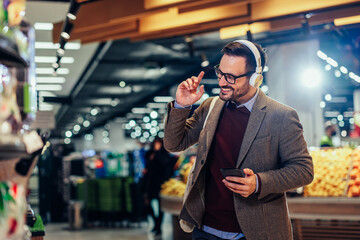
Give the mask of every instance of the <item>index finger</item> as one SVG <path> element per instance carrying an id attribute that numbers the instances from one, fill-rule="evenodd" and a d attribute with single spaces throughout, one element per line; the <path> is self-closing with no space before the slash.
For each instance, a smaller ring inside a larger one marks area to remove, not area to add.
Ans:
<path id="1" fill-rule="evenodd" d="M 198 77 L 198 82 L 200 83 L 204 75 L 204 71 L 201 71 L 198 76 L 197 79 Z"/>

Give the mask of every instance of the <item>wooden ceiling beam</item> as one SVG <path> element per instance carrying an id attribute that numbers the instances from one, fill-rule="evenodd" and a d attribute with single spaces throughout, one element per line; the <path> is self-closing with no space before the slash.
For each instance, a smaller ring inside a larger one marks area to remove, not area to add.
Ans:
<path id="1" fill-rule="evenodd" d="M 331 22 L 335 16 L 342 17 L 348 16 L 359 11 L 359 7 L 355 3 L 359 0 L 316 0 L 308 1 L 286 0 L 200 0 L 196 1 L 180 0 L 167 1 L 161 0 L 135 0 L 124 3 L 117 0 L 101 0 L 87 3 L 81 6 L 71 34 L 71 40 L 80 39 L 83 43 L 112 40 L 123 38 L 130 38 L 134 41 L 190 34 L 198 32 L 215 31 L 221 28 L 240 24 L 257 22 L 266 20 L 270 22 L 271 27 L 270 31 L 277 31 L 301 27 L 301 14 L 312 12 L 316 13 L 308 20 L 310 25 Z M 59 40 L 62 27 L 62 23 L 54 23 L 53 37 L 55 43 Z M 356 6 L 339 9 L 331 9 L 335 7 L 345 7 L 352 4 Z M 328 12 L 321 11 L 326 8 Z"/>

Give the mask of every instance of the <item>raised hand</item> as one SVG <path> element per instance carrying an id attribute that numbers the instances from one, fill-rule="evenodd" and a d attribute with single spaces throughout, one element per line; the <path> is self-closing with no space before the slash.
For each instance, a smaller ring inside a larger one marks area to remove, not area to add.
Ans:
<path id="1" fill-rule="evenodd" d="M 197 91 L 197 89 L 204 75 L 204 71 L 201 71 L 197 77 L 193 76 L 180 83 L 177 89 L 176 94 L 176 103 L 182 106 L 188 106 L 193 104 L 199 100 L 204 93 L 204 85 L 200 86 L 199 91 Z"/>

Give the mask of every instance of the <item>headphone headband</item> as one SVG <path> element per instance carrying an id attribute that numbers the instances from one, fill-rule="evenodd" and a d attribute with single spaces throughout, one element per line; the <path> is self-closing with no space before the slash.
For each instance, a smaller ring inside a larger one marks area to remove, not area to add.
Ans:
<path id="1" fill-rule="evenodd" d="M 237 40 L 233 42 L 237 42 L 246 46 L 253 54 L 255 58 L 256 66 L 256 73 L 261 74 L 262 72 L 261 60 L 261 56 L 257 48 L 252 42 L 245 40 Z"/>

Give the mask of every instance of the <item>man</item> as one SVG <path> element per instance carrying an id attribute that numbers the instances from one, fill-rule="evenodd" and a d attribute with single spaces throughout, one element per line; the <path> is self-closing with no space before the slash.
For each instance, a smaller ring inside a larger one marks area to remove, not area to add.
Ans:
<path id="1" fill-rule="evenodd" d="M 265 65 L 266 56 L 260 46 L 244 40 L 239 40 L 228 44 L 222 49 L 223 56 L 219 64 L 215 69 L 221 91 L 218 99 L 210 98 L 203 102 L 189 119 L 190 106 L 200 99 L 204 91 L 204 86 L 197 89 L 204 75 L 202 71 L 197 77 L 193 76 L 179 84 L 176 94 L 176 100 L 168 104 L 168 113 L 165 125 L 164 144 L 168 151 L 182 151 L 194 144 L 198 144 L 196 161 L 189 176 L 182 209 L 179 218 L 183 231 L 192 232 L 193 240 L 210 239 L 285 240 L 292 239 L 291 225 L 288 214 L 285 192 L 310 183 L 313 178 L 313 165 L 303 135 L 303 130 L 296 111 L 266 96 L 259 88 L 262 81 L 261 73 Z M 228 177 L 224 180 L 219 168 L 236 168 L 241 170 L 245 177 Z"/>
<path id="2" fill-rule="evenodd" d="M 334 147 L 334 145 L 332 139 L 336 134 L 336 130 L 334 125 L 330 122 L 326 122 L 325 127 L 325 134 L 326 135 L 322 136 L 320 143 L 320 147 Z"/>

